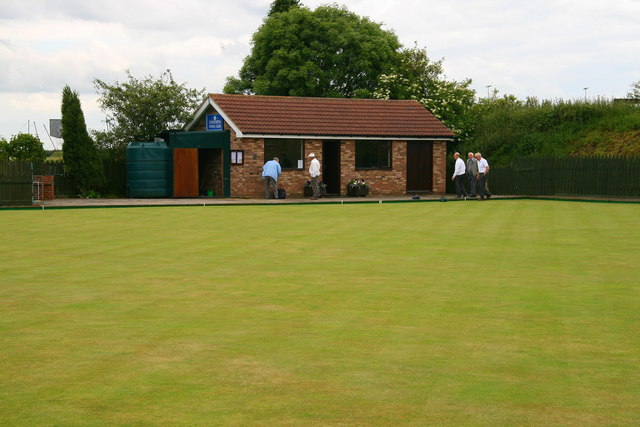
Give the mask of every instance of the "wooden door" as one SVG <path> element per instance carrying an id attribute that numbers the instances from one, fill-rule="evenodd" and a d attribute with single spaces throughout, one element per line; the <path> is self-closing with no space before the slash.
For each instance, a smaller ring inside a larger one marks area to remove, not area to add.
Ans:
<path id="1" fill-rule="evenodd" d="M 173 164 L 174 182 L 174 197 L 199 197 L 199 188 L 198 149 L 182 148 L 173 150 L 174 160 Z"/>
<path id="2" fill-rule="evenodd" d="M 413 141 L 407 141 L 407 193 L 426 192 L 432 192 L 433 188 L 433 146 L 431 142 Z"/>
<path id="3" fill-rule="evenodd" d="M 341 146 L 340 141 L 323 141 L 323 150 L 322 157 L 323 161 L 322 170 L 322 178 L 326 188 L 327 193 L 331 195 L 340 195 L 341 191 L 340 184 L 341 171 L 340 164 L 340 152 Z"/>

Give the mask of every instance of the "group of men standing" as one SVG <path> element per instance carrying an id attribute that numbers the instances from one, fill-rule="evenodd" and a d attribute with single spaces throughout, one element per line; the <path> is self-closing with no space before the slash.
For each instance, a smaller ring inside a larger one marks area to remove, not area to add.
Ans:
<path id="1" fill-rule="evenodd" d="M 488 162 L 482 157 L 481 153 L 475 153 L 469 152 L 466 164 L 460 157 L 460 153 L 454 153 L 455 165 L 454 171 L 452 179 L 455 183 L 457 198 L 468 197 L 475 197 L 480 196 L 481 201 L 488 199 L 492 196 L 487 187 L 487 176 L 490 169 Z M 262 176 L 265 182 L 265 197 L 269 200 L 272 187 L 275 199 L 278 199 L 278 194 L 277 181 L 281 173 L 281 168 L 278 157 L 276 157 L 264 164 Z M 311 179 L 311 187 L 313 191 L 313 199 L 317 200 L 320 196 L 318 181 L 320 174 L 320 164 L 313 152 L 307 156 L 310 159 L 309 172 Z M 463 181 L 466 175 L 469 185 L 469 192 L 467 192 Z"/>
<path id="2" fill-rule="evenodd" d="M 456 191 L 456 198 L 469 197 L 475 197 L 480 196 L 481 201 L 488 199 L 493 195 L 488 191 L 487 178 L 490 168 L 487 160 L 482 157 L 481 153 L 475 153 L 469 152 L 466 164 L 460 157 L 460 153 L 454 153 L 455 165 L 452 179 L 455 183 Z M 469 192 L 467 192 L 463 182 L 466 175 L 469 185 Z"/>
<path id="3" fill-rule="evenodd" d="M 279 198 L 279 192 L 277 186 L 277 181 L 281 173 L 281 168 L 278 157 L 274 157 L 273 160 L 267 161 L 263 166 L 263 170 L 262 177 L 265 182 L 265 195 L 266 199 L 270 199 L 271 187 L 273 187 L 273 192 L 275 200 Z M 321 174 L 320 169 L 320 163 L 317 159 L 314 153 L 310 153 L 307 157 L 310 161 L 309 168 L 309 173 L 311 180 L 311 187 L 313 191 L 313 200 L 317 200 L 320 196 L 320 192 L 318 179 Z"/>

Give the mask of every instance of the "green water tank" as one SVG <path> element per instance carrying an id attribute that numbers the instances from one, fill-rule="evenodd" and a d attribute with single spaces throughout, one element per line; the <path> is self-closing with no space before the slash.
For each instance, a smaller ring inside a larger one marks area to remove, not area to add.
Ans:
<path id="1" fill-rule="evenodd" d="M 126 153 L 127 167 L 127 192 L 129 197 L 136 198 L 155 198 L 170 197 L 172 188 L 171 181 L 171 152 L 165 142 L 132 142 L 127 145 Z"/>

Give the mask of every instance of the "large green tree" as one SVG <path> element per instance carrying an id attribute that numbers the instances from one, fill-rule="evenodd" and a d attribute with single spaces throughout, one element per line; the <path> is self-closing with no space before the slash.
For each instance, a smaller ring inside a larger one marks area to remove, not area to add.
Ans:
<path id="1" fill-rule="evenodd" d="M 188 88 L 185 83 L 177 83 L 174 79 L 170 70 L 166 70 L 157 78 L 150 76 L 139 79 L 135 77 L 127 70 L 127 81 L 110 83 L 97 79 L 93 81 L 99 97 L 99 104 L 106 115 L 107 131 L 96 133 L 96 137 L 101 147 L 114 150 L 118 156 L 122 156 L 128 143 L 136 141 L 140 142 L 151 141 L 159 132 L 169 129 L 181 128 L 192 116 L 197 107 L 202 101 L 206 91 Z"/>
<path id="2" fill-rule="evenodd" d="M 61 106 L 62 120 L 63 155 L 66 169 L 74 182 L 76 192 L 83 196 L 93 192 L 97 192 L 101 190 L 104 184 L 104 175 L 102 162 L 95 144 L 88 133 L 78 93 L 66 85 L 62 92 L 62 102 Z"/>
<path id="3" fill-rule="evenodd" d="M 36 162 L 44 161 L 46 157 L 43 145 L 38 137 L 27 133 L 19 133 L 19 134 L 12 136 L 9 142 L 4 139 L 0 139 L 0 159 L 5 160 L 22 160 Z"/>
<path id="4" fill-rule="evenodd" d="M 397 62 L 388 73 L 382 74 L 379 78 L 377 88 L 374 93 L 374 97 L 384 99 L 413 99 L 417 100 L 428 109 L 463 140 L 468 139 L 473 125 L 473 118 L 471 113 L 475 100 L 475 91 L 470 88 L 471 80 L 456 81 L 447 79 L 445 75 L 442 60 L 433 61 L 428 56 L 426 48 L 416 47 L 402 49 L 398 56 Z"/>
<path id="5" fill-rule="evenodd" d="M 267 95 L 337 97 L 369 97 L 377 87 L 379 75 L 388 72 L 395 63 L 400 45 L 396 35 L 391 31 L 382 29 L 381 25 L 351 12 L 344 7 L 322 6 L 312 11 L 305 7 L 291 7 L 287 12 L 275 13 L 267 17 L 262 25 L 253 36 L 251 53 L 245 60 L 238 77 L 229 77 L 224 92 Z"/>

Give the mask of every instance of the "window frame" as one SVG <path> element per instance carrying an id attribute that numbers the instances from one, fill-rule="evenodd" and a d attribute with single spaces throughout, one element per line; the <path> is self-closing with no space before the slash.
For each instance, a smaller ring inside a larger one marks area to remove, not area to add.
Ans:
<path id="1" fill-rule="evenodd" d="M 275 157 L 279 157 L 282 170 L 304 170 L 304 140 L 299 138 L 265 138 L 264 141 L 263 153 L 264 155 L 264 162 L 271 160 Z M 282 141 L 295 141 L 299 142 L 300 146 L 300 158 L 296 161 L 302 161 L 302 167 L 284 167 L 282 162 L 283 156 L 278 153 L 272 154 L 267 155 L 267 143 L 276 143 Z"/>
<path id="2" fill-rule="evenodd" d="M 230 164 L 233 165 L 243 165 L 244 163 L 244 150 L 230 150 Z M 238 154 L 240 154 L 241 160 L 242 161 L 238 161 Z M 235 155 L 235 162 L 234 159 L 234 153 Z"/>
<path id="3" fill-rule="evenodd" d="M 355 154 L 354 159 L 355 165 L 355 170 L 391 170 L 393 167 L 393 141 L 389 140 L 355 140 Z M 378 156 L 377 166 L 358 166 L 358 143 L 377 144 L 377 148 Z M 380 166 L 380 146 L 381 142 L 388 145 L 388 166 Z"/>

